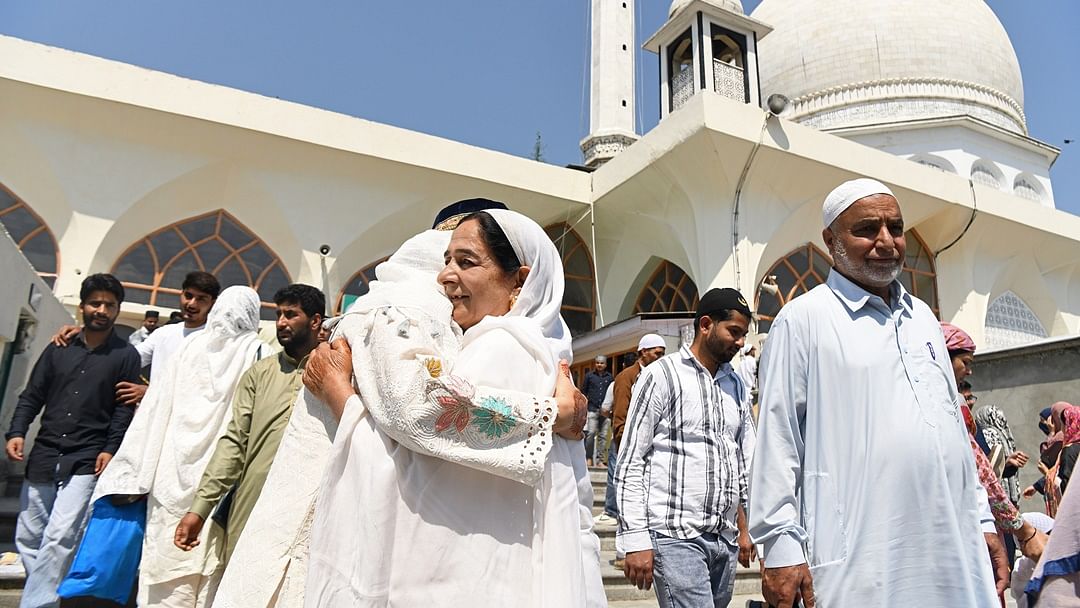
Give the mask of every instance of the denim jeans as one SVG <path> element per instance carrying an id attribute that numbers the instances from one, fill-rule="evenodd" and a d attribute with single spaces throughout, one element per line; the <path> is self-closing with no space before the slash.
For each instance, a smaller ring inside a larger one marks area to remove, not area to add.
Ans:
<path id="1" fill-rule="evenodd" d="M 23 483 L 15 537 L 15 542 L 26 571 L 26 580 L 20 604 L 20 608 L 38 608 L 59 606 L 57 588 L 69 569 L 90 514 L 90 500 L 96 481 L 95 475 L 74 475 L 66 482 L 33 483 L 28 480 Z"/>
<path id="2" fill-rule="evenodd" d="M 599 422 L 601 418 L 599 410 L 589 410 L 587 416 L 587 421 L 585 430 L 584 445 L 587 459 L 593 460 L 595 448 L 595 444 Z"/>
<path id="3" fill-rule="evenodd" d="M 608 452 L 609 446 L 608 435 L 611 425 L 611 419 L 606 417 L 601 414 L 598 420 L 595 438 L 595 447 L 593 457 L 594 462 L 601 461 Z"/>
<path id="4" fill-rule="evenodd" d="M 722 608 L 728 606 L 733 594 L 738 553 L 737 546 L 730 544 L 717 534 L 707 533 L 692 539 L 676 539 L 653 532 L 654 588 L 661 608 Z"/>
<path id="5" fill-rule="evenodd" d="M 614 480 L 614 471 L 616 466 L 617 456 L 617 448 L 614 440 L 612 440 L 609 447 L 607 461 L 607 476 L 605 494 L 604 512 L 612 517 L 617 517 L 618 511 L 616 496 L 616 490 Z"/>

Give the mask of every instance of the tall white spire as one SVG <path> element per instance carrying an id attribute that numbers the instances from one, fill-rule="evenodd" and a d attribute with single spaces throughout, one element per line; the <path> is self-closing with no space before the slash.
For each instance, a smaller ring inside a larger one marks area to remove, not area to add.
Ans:
<path id="1" fill-rule="evenodd" d="M 634 0 L 591 0 L 591 62 L 590 133 L 580 144 L 586 165 L 596 168 L 638 139 L 634 128 L 635 114 L 635 61 L 636 51 L 634 22 L 635 18 Z"/>

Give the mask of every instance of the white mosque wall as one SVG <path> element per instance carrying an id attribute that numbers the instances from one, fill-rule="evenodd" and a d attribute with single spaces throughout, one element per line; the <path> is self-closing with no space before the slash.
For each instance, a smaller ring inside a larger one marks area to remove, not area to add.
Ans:
<path id="1" fill-rule="evenodd" d="M 963 177 L 976 177 L 972 172 L 976 166 L 987 168 L 998 180 L 997 188 L 1002 191 L 1013 193 L 1018 180 L 1026 180 L 1035 186 L 1039 194 L 1038 204 L 1055 208 L 1049 172 L 1052 159 L 1047 156 L 1046 146 L 1041 144 L 1019 145 L 1020 137 L 1016 135 L 993 137 L 960 125 L 954 125 L 877 131 L 869 133 L 844 133 L 843 137 L 892 154 L 928 164 L 938 164 L 942 168 Z M 1002 137 L 1012 139 L 1015 143 L 1003 141 Z M 936 163 L 939 158 L 945 163 Z M 1030 200 L 1019 197 L 1026 203 Z"/>

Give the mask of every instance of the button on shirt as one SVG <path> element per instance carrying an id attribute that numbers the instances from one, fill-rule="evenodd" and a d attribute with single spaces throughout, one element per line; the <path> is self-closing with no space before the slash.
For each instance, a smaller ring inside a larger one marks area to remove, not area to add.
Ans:
<path id="1" fill-rule="evenodd" d="M 619 513 L 618 541 L 621 550 L 629 552 L 652 549 L 650 530 L 673 538 L 690 539 L 705 533 L 717 533 L 733 545 L 737 537 L 736 515 L 738 506 L 746 501 L 749 468 L 755 442 L 755 431 L 746 391 L 730 364 L 723 364 L 713 376 L 684 345 L 680 351 L 662 358 L 642 370 L 634 387 L 615 475 Z"/>
<path id="2" fill-rule="evenodd" d="M 102 452 L 115 453 L 134 414 L 134 408 L 117 404 L 115 384 L 122 381 L 139 382 L 140 359 L 134 348 L 113 333 L 103 344 L 92 350 L 87 347 L 80 333 L 68 347 L 47 346 L 34 366 L 27 387 L 20 396 L 6 438 L 25 437 L 31 423 L 44 408 L 40 428 L 27 461 L 26 476 L 32 482 L 64 481 L 74 475 L 93 474 L 97 455 Z"/>
<path id="3" fill-rule="evenodd" d="M 833 270 L 825 283 L 787 304 L 775 319 L 766 342 L 760 367 L 761 407 L 748 514 L 752 540 L 763 545 L 768 568 L 809 562 L 820 606 L 996 606 L 981 522 L 992 522 L 986 496 L 978 480 L 966 432 L 960 416 L 954 376 L 938 321 L 927 306 L 894 281 L 889 304 Z M 927 576 L 927 564 L 949 564 L 950 576 Z"/>
<path id="4" fill-rule="evenodd" d="M 599 411 L 607 389 L 614 379 L 611 373 L 607 371 L 600 373 L 591 370 L 586 373 L 581 390 L 587 399 L 589 411 Z"/>

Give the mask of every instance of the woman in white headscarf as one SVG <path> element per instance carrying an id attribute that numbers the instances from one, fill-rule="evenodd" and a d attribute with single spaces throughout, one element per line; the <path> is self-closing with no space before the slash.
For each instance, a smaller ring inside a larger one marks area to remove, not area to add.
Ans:
<path id="1" fill-rule="evenodd" d="M 164 380 L 151 384 L 112 462 L 96 485 L 93 500 L 106 496 L 121 495 L 130 496 L 147 495 L 148 505 L 146 530 L 140 567 L 138 601 L 139 606 L 207 606 L 212 600 L 220 546 L 212 525 L 204 528 L 198 548 L 186 553 L 172 543 L 176 524 L 188 510 L 214 446 L 230 421 L 232 395 L 243 372 L 260 357 L 262 349 L 257 336 L 260 300 L 255 291 L 245 286 L 231 286 L 221 293 L 208 316 L 206 328 L 185 340 L 165 371 Z"/>
<path id="2" fill-rule="evenodd" d="M 580 441 L 568 441 L 552 435 L 573 425 L 571 408 L 561 411 L 555 400 L 534 397 L 553 394 L 560 371 L 558 360 L 569 356 L 570 336 L 559 315 L 563 287 L 561 262 L 550 240 L 538 225 L 518 213 L 493 210 L 465 218 L 454 232 L 439 279 L 452 306 L 453 319 L 463 332 L 460 354 L 440 347 L 450 326 L 436 315 L 410 315 L 391 306 L 381 309 L 367 329 L 364 349 L 350 352 L 340 343 L 315 354 L 304 382 L 342 416 L 316 512 L 306 593 L 307 606 L 583 606 L 600 586 L 595 535 L 584 533 L 578 481 L 588 479 L 574 470 L 585 463 Z M 430 337 L 428 345 L 386 362 L 380 344 L 393 344 L 393 337 Z M 355 364 L 361 397 L 356 396 L 349 380 L 349 361 Z M 382 368 L 380 374 L 368 374 L 366 367 Z"/>

